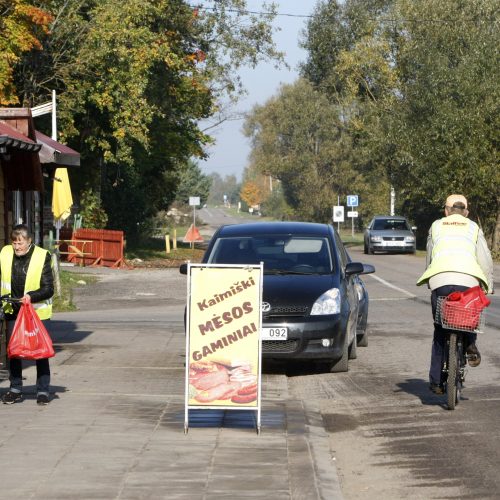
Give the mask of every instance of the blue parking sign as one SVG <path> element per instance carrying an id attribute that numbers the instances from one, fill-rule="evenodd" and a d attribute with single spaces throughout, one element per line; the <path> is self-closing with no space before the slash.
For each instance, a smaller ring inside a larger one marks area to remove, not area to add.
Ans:
<path id="1" fill-rule="evenodd" d="M 357 207 L 359 203 L 358 195 L 348 195 L 347 198 L 347 206 L 350 207 Z"/>

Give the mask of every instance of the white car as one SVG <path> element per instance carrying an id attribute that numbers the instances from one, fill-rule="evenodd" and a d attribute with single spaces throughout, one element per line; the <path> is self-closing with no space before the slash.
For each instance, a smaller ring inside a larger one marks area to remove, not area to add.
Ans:
<path id="1" fill-rule="evenodd" d="M 372 254 L 376 251 L 380 252 L 403 253 L 415 253 L 416 249 L 416 239 L 415 235 L 416 227 L 411 227 L 407 219 L 401 216 L 376 216 L 371 221 L 365 232 L 364 239 L 364 254 Z"/>

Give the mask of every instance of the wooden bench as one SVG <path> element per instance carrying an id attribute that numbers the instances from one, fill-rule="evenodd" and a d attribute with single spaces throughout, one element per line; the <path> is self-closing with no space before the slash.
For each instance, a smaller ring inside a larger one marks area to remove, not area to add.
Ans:
<path id="1" fill-rule="evenodd" d="M 94 242 L 91 240 L 80 240 L 73 239 L 69 240 L 55 240 L 55 246 L 61 255 L 67 255 L 70 257 L 80 258 L 80 266 L 85 266 L 85 256 L 91 256 L 93 252 L 85 252 L 85 248 L 86 244 Z M 61 245 L 67 245 L 68 251 L 60 251 L 59 249 Z M 81 249 L 76 245 L 81 243 Z"/>

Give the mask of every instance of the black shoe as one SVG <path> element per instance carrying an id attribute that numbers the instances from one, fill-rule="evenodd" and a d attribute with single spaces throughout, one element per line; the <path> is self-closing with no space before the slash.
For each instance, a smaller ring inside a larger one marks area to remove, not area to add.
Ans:
<path id="1" fill-rule="evenodd" d="M 430 383 L 429 388 L 433 393 L 440 395 L 444 394 L 444 388 L 442 384 L 440 384 Z"/>
<path id="2" fill-rule="evenodd" d="M 4 394 L 2 398 L 2 402 L 5 404 L 13 404 L 17 402 L 21 402 L 23 400 L 23 396 L 21 392 L 17 392 L 9 391 L 8 392 Z"/>
<path id="3" fill-rule="evenodd" d="M 48 405 L 49 403 L 49 397 L 45 394 L 39 394 L 37 397 L 37 404 L 40 405 Z"/>
<path id="4" fill-rule="evenodd" d="M 467 347 L 466 351 L 466 355 L 469 366 L 473 367 L 477 367 L 480 363 L 481 361 L 481 357 L 480 353 L 477 348 L 477 346 L 473 343 Z"/>

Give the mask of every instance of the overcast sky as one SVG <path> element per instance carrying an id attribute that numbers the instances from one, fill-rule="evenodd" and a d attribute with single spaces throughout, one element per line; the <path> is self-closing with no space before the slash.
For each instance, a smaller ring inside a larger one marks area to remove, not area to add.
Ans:
<path id="1" fill-rule="evenodd" d="M 291 15 L 310 15 L 316 2 L 305 0 L 283 0 L 279 2 L 278 13 L 289 14 L 277 16 L 274 23 L 282 29 L 274 35 L 278 50 L 285 52 L 285 58 L 290 68 L 277 70 L 270 64 L 261 64 L 254 69 L 245 68 L 240 72 L 243 82 L 248 94 L 238 102 L 234 109 L 235 113 L 244 113 L 250 111 L 255 104 L 263 104 L 272 96 L 276 94 L 281 84 L 294 82 L 298 76 L 298 64 L 306 59 L 306 52 L 298 46 L 300 34 L 304 27 L 307 19 L 303 17 L 295 17 Z M 216 172 L 223 178 L 228 175 L 235 174 L 239 181 L 247 162 L 247 158 L 250 151 L 250 146 L 249 142 L 242 133 L 243 120 L 229 121 L 210 131 L 217 144 L 207 149 L 211 158 L 199 163 L 202 170 L 206 174 Z M 247 0 L 247 9 L 251 11 L 261 11 L 261 0 Z"/>

